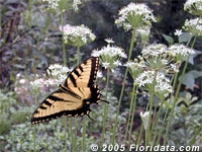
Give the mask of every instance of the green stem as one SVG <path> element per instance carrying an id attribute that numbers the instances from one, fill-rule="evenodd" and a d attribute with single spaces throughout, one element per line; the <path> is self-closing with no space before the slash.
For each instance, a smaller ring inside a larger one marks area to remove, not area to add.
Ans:
<path id="1" fill-rule="evenodd" d="M 82 143 L 82 148 L 83 152 L 86 152 L 86 143 L 85 139 L 86 135 L 86 122 L 85 117 L 83 117 L 83 121 L 82 126 L 83 124 L 82 138 L 83 138 Z"/>
<path id="2" fill-rule="evenodd" d="M 128 139 L 129 143 L 130 145 L 130 138 L 131 136 L 130 135 L 132 134 L 132 130 L 135 113 L 136 105 L 136 96 L 137 98 L 136 90 L 137 88 L 135 84 L 133 86 L 133 91 L 131 100 L 132 104 L 131 113 L 130 112 L 131 118 L 130 124 L 129 135 L 129 139 L 128 137 L 129 141 Z"/>
<path id="3" fill-rule="evenodd" d="M 129 135 L 128 131 L 131 117 L 132 113 L 132 102 L 133 104 L 132 99 L 131 97 L 130 106 L 129 113 L 127 121 L 126 129 L 125 133 L 124 142 L 125 144 L 127 137 L 128 133 Z M 134 85 L 133 88 L 134 90 Z"/>
<path id="4" fill-rule="evenodd" d="M 66 66 L 67 66 L 66 52 L 64 39 L 64 35 L 62 31 L 62 48 L 63 56 L 62 54 L 63 58 L 63 65 Z M 63 25 L 63 12 L 61 12 L 60 17 L 60 24 Z"/>
<path id="5" fill-rule="evenodd" d="M 156 143 L 160 144 L 160 140 L 162 136 L 162 134 L 164 130 L 164 128 L 163 127 L 162 128 L 159 132 L 157 137 L 158 137 L 156 141 Z M 167 118 L 169 113 L 169 110 L 167 110 L 165 115 L 163 121 L 162 125 L 163 126 L 165 126 L 166 122 L 167 122 Z M 155 143 L 154 144 L 155 146 Z"/>
<path id="6" fill-rule="evenodd" d="M 171 115 L 170 113 L 171 116 L 168 122 L 168 124 L 166 130 L 164 141 L 164 145 L 163 143 L 164 146 L 166 144 L 168 139 L 168 135 L 170 128 L 172 120 L 172 118 L 174 114 L 174 109 L 176 105 L 176 100 L 175 100 L 171 110 Z M 175 88 L 177 81 L 177 75 L 174 76 L 174 80 L 173 84 L 174 88 Z"/>
<path id="7" fill-rule="evenodd" d="M 101 145 L 103 145 L 104 141 L 104 137 L 106 128 L 107 117 L 108 111 L 108 104 L 105 104 L 104 107 L 104 111 L 103 122 L 102 137 L 101 141 Z M 109 78 L 110 74 L 110 70 L 108 67 L 107 72 L 107 78 L 106 89 L 106 93 L 105 100 L 107 100 L 108 92 Z"/>
<path id="8" fill-rule="evenodd" d="M 142 143 L 141 144 L 142 140 L 142 136 L 143 128 L 143 124 L 142 122 L 138 136 L 137 145 L 141 145 Z"/>
<path id="9" fill-rule="evenodd" d="M 34 132 L 33 136 L 34 140 L 34 152 L 36 152 L 36 147 L 37 143 L 36 142 L 36 125 L 34 125 Z"/>
<path id="10" fill-rule="evenodd" d="M 151 95 L 149 101 L 149 115 L 150 113 L 149 118 L 149 125 L 146 131 L 146 137 L 145 142 L 146 140 L 145 145 L 148 146 L 149 144 L 150 139 L 151 141 L 151 133 L 152 119 L 152 111 L 154 96 L 154 88 L 156 84 L 156 80 L 157 72 L 155 72 L 154 78 L 153 82 L 152 87 L 150 87 L 149 91 Z"/>
<path id="11" fill-rule="evenodd" d="M 75 121 L 74 123 L 72 122 L 76 120 L 72 120 L 74 119 L 72 117 L 70 120 L 70 125 L 71 131 L 70 129 L 71 142 L 71 146 L 72 152 L 76 152 L 76 125 L 75 126 L 75 127 L 71 124 L 77 124 L 76 123 Z"/>
<path id="12" fill-rule="evenodd" d="M 67 141 L 68 140 L 67 137 L 67 116 L 64 115 L 63 118 L 63 124 L 65 131 L 64 129 L 65 132 L 65 136 L 64 134 L 65 137 L 63 138 Z M 65 151 L 67 151 L 67 147 L 68 147 L 66 143 L 68 142 L 65 142 Z"/>
<path id="13" fill-rule="evenodd" d="M 162 136 L 162 133 L 164 130 L 163 126 L 160 131 L 157 129 L 156 130 L 156 126 L 157 126 L 160 115 L 162 113 L 162 109 L 164 104 L 164 102 L 165 101 L 161 100 L 161 104 L 156 116 L 155 115 L 154 125 L 152 127 L 151 132 L 154 132 L 153 145 L 160 144 L 159 142 L 159 138 L 161 134 Z M 167 116 L 167 112 L 169 111 L 166 111 L 166 114 L 163 120 L 162 125 L 162 127 L 165 123 Z"/>
<path id="14" fill-rule="evenodd" d="M 118 121 L 118 117 L 120 112 L 120 108 L 123 95 L 123 94 L 125 87 L 126 78 L 127 78 L 128 69 L 127 67 L 124 75 L 124 77 L 122 87 L 118 103 L 116 116 L 115 120 L 115 124 L 113 126 L 113 130 L 112 135 L 113 133 L 112 140 L 112 141 L 113 146 L 115 142 L 116 128 L 117 130 Z M 134 46 L 135 36 L 135 28 L 132 32 L 132 35 L 130 45 L 129 53 L 128 57 L 128 61 L 129 61 L 131 60 L 132 52 Z"/>
<path id="15" fill-rule="evenodd" d="M 80 48 L 81 47 L 77 46 L 77 66 L 80 62 Z"/>

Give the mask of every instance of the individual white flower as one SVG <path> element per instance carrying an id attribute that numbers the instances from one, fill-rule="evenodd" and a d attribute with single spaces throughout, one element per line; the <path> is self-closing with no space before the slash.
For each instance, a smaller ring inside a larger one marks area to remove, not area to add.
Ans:
<path id="1" fill-rule="evenodd" d="M 181 55 L 184 56 L 191 55 L 195 54 L 194 50 L 185 46 L 186 45 L 180 44 L 173 44 L 175 45 L 171 45 L 168 49 L 168 53 L 172 55 L 173 56 Z"/>
<path id="2" fill-rule="evenodd" d="M 144 56 L 157 56 L 157 57 L 166 53 L 167 55 L 167 46 L 163 44 L 152 44 L 148 46 L 142 50 L 143 57 Z"/>
<path id="3" fill-rule="evenodd" d="M 105 69 L 109 68 L 110 63 L 108 62 L 103 62 L 102 65 Z"/>
<path id="4" fill-rule="evenodd" d="M 202 1 L 200 0 L 187 0 L 185 4 L 184 5 L 184 10 L 192 14 L 202 16 Z"/>
<path id="5" fill-rule="evenodd" d="M 202 19 L 200 18 L 196 18 L 194 19 L 186 20 L 184 25 L 183 28 L 185 30 L 193 34 L 194 35 L 198 36 L 202 36 Z"/>
<path id="6" fill-rule="evenodd" d="M 118 60 L 116 60 L 116 62 L 115 60 L 113 64 L 116 66 L 121 66 L 123 64 Z"/>
<path id="7" fill-rule="evenodd" d="M 83 25 L 79 26 L 72 26 L 68 24 L 62 27 L 62 25 L 61 27 L 60 25 L 59 30 L 63 32 L 64 37 L 62 38 L 64 38 L 64 42 L 67 44 L 74 46 L 78 46 L 80 47 L 90 42 L 94 41 L 96 37 L 89 28 Z"/>
<path id="8" fill-rule="evenodd" d="M 182 36 L 182 30 L 180 29 L 181 30 L 177 29 L 176 28 L 174 35 L 178 36 L 178 38 L 181 34 Z"/>
<path id="9" fill-rule="evenodd" d="M 97 77 L 100 78 L 104 77 L 103 76 L 102 72 L 100 71 L 97 72 Z"/>
<path id="10" fill-rule="evenodd" d="M 144 4 L 139 4 L 133 3 L 131 2 L 130 4 L 122 8 L 119 12 L 119 17 L 115 22 L 118 26 L 122 26 L 127 30 L 131 29 L 135 27 L 136 28 L 142 25 L 142 22 L 148 24 L 148 25 L 152 24 L 150 23 L 151 21 L 155 22 L 156 20 L 152 13 L 152 10 L 148 8 L 148 6 Z"/>
<path id="11" fill-rule="evenodd" d="M 109 44 L 111 44 L 115 42 L 110 38 L 106 38 L 105 41 Z"/>

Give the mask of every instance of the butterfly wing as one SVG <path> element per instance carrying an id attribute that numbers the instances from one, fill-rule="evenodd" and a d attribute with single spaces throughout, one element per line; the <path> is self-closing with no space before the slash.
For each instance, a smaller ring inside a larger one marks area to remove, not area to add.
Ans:
<path id="1" fill-rule="evenodd" d="M 100 91 L 95 83 L 96 77 L 97 77 L 97 73 L 99 66 L 99 58 L 97 57 L 93 57 L 86 60 L 75 68 L 69 75 L 65 81 L 64 85 L 62 85 L 62 86 L 67 88 L 76 93 L 77 95 L 85 97 L 83 99 L 88 103 L 98 103 L 100 100 Z"/>
<path id="2" fill-rule="evenodd" d="M 69 75 L 66 79 L 64 85 L 60 85 L 60 89 L 56 91 L 49 95 L 39 106 L 35 111 L 32 116 L 31 122 L 34 124 L 50 120 L 59 117 L 63 115 L 66 115 L 70 117 L 73 116 L 78 116 L 89 115 L 90 111 L 90 104 L 93 103 L 98 103 L 100 100 L 100 91 L 95 83 L 95 81 L 98 69 L 99 63 L 99 58 L 91 58 L 86 60 L 74 69 Z"/>
<path id="3" fill-rule="evenodd" d="M 69 75 L 65 81 L 64 86 L 69 88 L 74 87 L 92 87 L 92 86 L 95 82 L 99 65 L 99 58 L 97 57 L 93 57 L 86 60 L 75 68 Z"/>
<path id="4" fill-rule="evenodd" d="M 48 96 L 39 106 L 34 112 L 31 119 L 32 124 L 35 124 L 43 122 L 49 121 L 52 119 L 54 119 L 63 115 L 66 115 L 70 117 L 72 116 L 76 116 L 81 115 L 82 117 L 85 113 L 86 114 L 88 115 L 90 111 L 89 105 L 88 105 L 84 103 L 82 98 L 76 94 L 72 92 L 68 91 L 69 92 L 65 92 L 59 89 Z"/>

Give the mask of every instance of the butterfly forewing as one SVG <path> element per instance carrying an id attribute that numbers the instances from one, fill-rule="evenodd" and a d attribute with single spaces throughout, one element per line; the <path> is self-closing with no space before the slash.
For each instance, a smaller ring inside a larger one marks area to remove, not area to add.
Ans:
<path id="1" fill-rule="evenodd" d="M 99 63 L 99 58 L 91 58 L 86 60 L 74 69 L 69 75 L 66 79 L 64 85 L 60 85 L 59 90 L 56 91 L 49 95 L 39 106 L 34 112 L 32 116 L 31 122 L 34 124 L 50 120 L 59 117 L 63 115 L 66 115 L 70 117 L 73 116 L 78 116 L 89 115 L 90 111 L 90 104 L 94 103 L 98 103 L 100 100 L 100 91 L 95 83 L 95 81 L 98 69 Z"/>
<path id="2" fill-rule="evenodd" d="M 64 86 L 69 87 L 91 87 L 94 83 L 96 79 L 99 63 L 99 58 L 91 58 L 86 60 L 75 68 L 69 75 L 65 81 Z"/>

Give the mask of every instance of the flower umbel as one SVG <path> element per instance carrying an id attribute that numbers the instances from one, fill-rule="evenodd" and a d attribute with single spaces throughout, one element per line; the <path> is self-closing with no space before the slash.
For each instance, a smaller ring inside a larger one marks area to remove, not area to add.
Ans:
<path id="1" fill-rule="evenodd" d="M 48 5 L 50 9 L 54 9 L 58 8 L 59 4 L 57 4 L 61 1 L 59 0 L 42 0 L 48 2 Z"/>
<path id="2" fill-rule="evenodd" d="M 103 67 L 108 68 L 115 68 L 117 66 L 121 65 L 120 61 L 119 63 L 120 58 L 125 58 L 127 57 L 125 53 L 124 54 L 123 49 L 117 46 L 111 46 L 108 44 L 109 45 L 105 46 L 100 50 L 95 50 L 92 52 L 92 56 L 98 57 L 99 55 L 101 59 L 101 65 L 102 63 Z"/>
<path id="3" fill-rule="evenodd" d="M 167 78 L 166 77 L 163 73 L 154 71 L 145 71 L 139 75 L 136 79 L 135 81 L 139 86 L 140 87 L 144 87 L 147 91 L 147 89 L 151 89 L 151 87 L 154 87 L 154 90 L 156 93 L 172 93 L 173 90 L 171 84 L 169 83 L 171 83 L 169 79 Z M 154 83 L 154 86 L 153 85 Z"/>
<path id="4" fill-rule="evenodd" d="M 202 1 L 200 0 L 187 0 L 185 4 L 184 5 L 184 10 L 192 14 L 202 16 Z"/>
<path id="5" fill-rule="evenodd" d="M 193 34 L 194 35 L 198 36 L 202 36 L 202 19 L 200 18 L 196 18 L 194 19 L 186 20 L 184 26 L 183 25 L 184 30 L 185 30 Z"/>
<path id="6" fill-rule="evenodd" d="M 152 10 L 148 8 L 148 6 L 144 4 L 139 4 L 133 3 L 131 2 L 130 4 L 122 8 L 119 12 L 119 18 L 114 22 L 119 26 L 124 26 L 122 27 L 126 30 L 130 30 L 130 29 L 139 27 L 143 24 L 151 25 L 151 21 L 153 22 L 157 21 L 156 20 L 152 13 Z"/>
<path id="7" fill-rule="evenodd" d="M 57 83 L 59 84 L 63 83 L 67 76 L 67 73 L 71 71 L 73 69 L 70 69 L 59 64 L 53 64 L 51 65 L 50 65 L 47 71 L 48 73 L 49 74 L 54 77 Z"/>
<path id="8" fill-rule="evenodd" d="M 150 56 L 157 57 L 161 56 L 166 53 L 167 55 L 167 46 L 163 44 L 152 44 L 148 46 L 142 50 L 142 53 L 144 57 L 149 57 Z"/>
<path id="9" fill-rule="evenodd" d="M 63 39 L 64 37 L 64 41 L 67 45 L 68 44 L 72 46 L 80 47 L 95 40 L 96 36 L 93 34 L 89 28 L 83 25 L 79 26 L 72 26 L 68 24 L 62 27 L 62 26 L 59 27 L 60 31 L 62 31 L 64 36 Z"/>
<path id="10" fill-rule="evenodd" d="M 168 49 L 168 54 L 174 57 L 175 59 L 180 60 L 182 61 L 185 56 L 187 56 L 195 54 L 194 50 L 185 46 L 186 45 L 180 44 L 173 44 L 175 45 L 171 45 Z"/>

